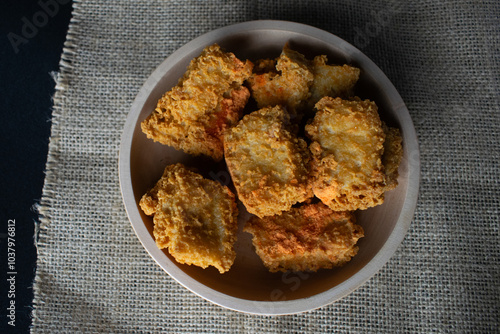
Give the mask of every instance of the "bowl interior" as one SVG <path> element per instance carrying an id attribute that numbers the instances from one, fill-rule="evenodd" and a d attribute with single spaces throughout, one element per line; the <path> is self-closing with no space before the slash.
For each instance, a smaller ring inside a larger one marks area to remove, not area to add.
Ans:
<path id="1" fill-rule="evenodd" d="M 415 178 L 415 164 L 411 165 L 410 152 L 418 151 L 413 126 L 403 102 L 390 82 L 374 64 L 355 48 L 330 34 L 298 25 L 290 26 L 255 24 L 237 29 L 223 29 L 194 40 L 170 56 L 150 77 L 139 94 L 131 110 L 123 137 L 122 150 L 120 158 L 120 175 L 126 208 L 137 235 L 145 247 L 160 265 L 182 284 L 198 294 L 224 306 L 225 300 L 241 300 L 253 302 L 294 301 L 321 295 L 331 301 L 353 290 L 356 286 L 346 286 L 346 282 L 352 281 L 357 286 L 376 272 L 388 259 L 404 236 L 411 219 L 416 199 L 416 189 L 410 189 Z M 178 162 L 197 167 L 201 174 L 231 187 L 231 181 L 224 162 L 216 163 L 207 158 L 190 156 L 173 148 L 153 142 L 141 132 L 140 123 L 154 110 L 157 100 L 179 80 L 191 60 L 200 54 L 203 48 L 215 42 L 241 59 L 255 60 L 260 58 L 277 57 L 286 42 L 310 59 L 315 55 L 326 54 L 330 63 L 350 64 L 361 68 L 361 76 L 356 88 L 356 95 L 375 101 L 379 107 L 380 118 L 390 125 L 401 128 L 403 137 L 404 157 L 400 167 L 399 185 L 395 190 L 388 192 L 383 205 L 357 213 L 357 222 L 365 229 L 365 237 L 359 240 L 359 252 L 351 262 L 340 268 L 309 273 L 269 273 L 253 250 L 250 235 L 240 231 L 250 215 L 240 202 L 239 231 L 236 246 L 237 256 L 233 267 L 226 274 L 221 274 L 214 268 L 203 269 L 193 266 L 179 264 L 169 254 L 167 250 L 159 251 L 154 243 L 152 218 L 143 214 L 138 205 L 141 196 L 154 185 L 161 175 L 166 165 Z M 391 237 L 394 243 L 383 258 L 377 258 Z M 368 272 L 362 272 L 370 263 L 372 269 Z M 311 303 L 312 307 L 322 306 Z M 352 280 L 355 275 L 362 276 Z"/>

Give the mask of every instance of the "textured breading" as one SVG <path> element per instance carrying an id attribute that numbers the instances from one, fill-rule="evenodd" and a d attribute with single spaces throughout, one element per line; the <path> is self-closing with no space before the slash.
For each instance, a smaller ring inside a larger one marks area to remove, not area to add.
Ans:
<path id="1" fill-rule="evenodd" d="M 320 202 L 316 204 L 307 204 L 275 216 L 262 218 L 252 217 L 244 227 L 244 231 L 253 234 L 253 244 L 257 253 L 265 265 L 271 272 L 282 271 L 315 271 L 322 268 L 327 269 L 345 264 L 358 252 L 357 240 L 365 235 L 361 226 L 355 224 L 355 216 L 351 211 L 335 212 Z"/>
<path id="2" fill-rule="evenodd" d="M 140 206 L 147 215 L 154 215 L 154 235 L 157 245 L 160 249 L 167 248 L 169 252 L 177 262 L 203 267 L 214 266 L 222 273 L 229 270 L 235 259 L 235 252 L 233 246 L 236 240 L 238 210 L 234 196 L 228 188 L 215 181 L 206 179 L 179 163 L 165 167 L 163 175 L 153 188 L 143 196 L 140 202 Z"/>
<path id="3" fill-rule="evenodd" d="M 318 110 L 311 124 L 306 126 L 306 132 L 312 141 L 310 148 L 312 155 L 313 192 L 324 203 L 334 210 L 338 211 L 364 209 L 384 203 L 385 176 L 381 160 L 385 136 L 375 103 L 368 100 L 354 100 L 350 101 L 337 98 L 324 97 L 315 105 Z"/>
<path id="4" fill-rule="evenodd" d="M 312 69 L 314 77 L 313 83 L 310 89 L 311 95 L 307 102 L 309 110 L 312 110 L 318 101 L 325 96 L 346 98 L 352 95 L 354 87 L 359 78 L 360 73 L 360 69 L 352 66 L 346 65 L 339 66 L 327 64 L 328 60 L 326 55 L 322 55 L 320 56 L 316 56 L 312 62 Z"/>
<path id="5" fill-rule="evenodd" d="M 398 179 L 398 168 L 401 162 L 403 154 L 402 142 L 402 138 L 399 129 L 391 127 L 389 127 L 384 123 L 382 123 L 382 127 L 384 131 L 385 135 L 384 148 L 384 152 L 382 156 L 382 163 L 384 167 L 386 179 L 386 185 L 385 190 L 388 191 L 396 188 L 398 184 L 397 177 Z"/>
<path id="6" fill-rule="evenodd" d="M 289 48 L 288 44 L 286 44 L 276 62 L 275 70 L 271 70 L 274 62 L 268 59 L 258 61 L 259 65 L 255 72 L 248 80 L 253 97 L 256 101 L 259 108 L 270 106 L 281 105 L 286 106 L 289 113 L 294 117 L 298 115 L 298 111 L 303 103 L 309 98 L 310 94 L 309 89 L 313 82 L 314 77 L 310 66 L 310 62 L 301 54 Z"/>
<path id="7" fill-rule="evenodd" d="M 349 65 L 327 65 L 328 59 L 326 55 L 317 56 L 311 61 L 307 60 L 305 56 L 293 50 L 286 44 L 279 58 L 275 60 L 271 59 L 263 59 L 256 61 L 253 74 L 249 79 L 252 95 L 257 102 L 259 107 L 279 105 L 283 105 L 287 107 L 292 116 L 301 117 L 304 112 L 309 113 L 314 109 L 314 105 L 323 97 L 327 96 L 334 97 L 348 97 L 352 95 L 354 86 L 359 79 L 360 69 Z"/>
<path id="8" fill-rule="evenodd" d="M 260 217 L 274 215 L 287 210 L 294 204 L 312 197 L 312 193 L 309 182 L 307 166 L 309 155 L 305 141 L 292 134 L 288 127 L 289 117 L 286 111 L 280 106 L 261 108 L 242 118 L 237 125 L 225 132 L 224 139 L 225 159 L 239 198 L 249 212 Z"/>
<path id="9" fill-rule="evenodd" d="M 204 49 L 200 56 L 192 60 L 185 74 L 179 81 L 177 85 L 163 95 L 159 101 L 155 110 L 141 125 L 142 131 L 151 139 L 195 155 L 203 154 L 221 161 L 223 154 L 222 133 L 226 127 L 230 127 L 240 119 L 251 92 L 241 84 L 251 75 L 253 64 L 249 61 L 241 62 L 233 53 L 225 52 L 216 44 L 215 44 Z"/>

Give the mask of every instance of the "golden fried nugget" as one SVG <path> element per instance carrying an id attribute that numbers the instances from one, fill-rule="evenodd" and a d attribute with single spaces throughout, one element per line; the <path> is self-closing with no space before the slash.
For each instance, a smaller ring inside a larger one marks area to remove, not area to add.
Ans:
<path id="1" fill-rule="evenodd" d="M 223 154 L 222 133 L 226 127 L 233 126 L 239 119 L 251 93 L 242 84 L 251 74 L 253 65 L 250 61 L 242 62 L 232 53 L 222 51 L 218 45 L 214 44 L 204 49 L 200 56 L 192 60 L 184 76 L 179 80 L 178 84 L 162 96 L 155 110 L 141 125 L 142 131 L 151 139 L 195 155 L 203 154 L 221 161 Z"/>
<path id="2" fill-rule="evenodd" d="M 384 152 L 382 156 L 382 163 L 384 167 L 385 171 L 386 181 L 386 185 L 385 190 L 388 191 L 396 188 L 398 184 L 397 177 L 398 179 L 398 168 L 401 162 L 403 154 L 402 142 L 402 138 L 399 129 L 395 128 L 389 127 L 384 123 L 382 123 L 382 127 L 384 131 L 385 135 L 384 148 Z"/>
<path id="3" fill-rule="evenodd" d="M 338 66 L 332 65 L 327 65 L 327 56 L 325 55 L 315 57 L 312 63 L 312 69 L 314 77 L 313 83 L 310 89 L 311 95 L 307 102 L 309 110 L 312 110 L 317 102 L 322 98 L 326 96 L 335 97 L 348 97 L 352 95 L 354 87 L 359 78 L 360 70 L 361 69 L 347 65 Z"/>
<path id="4" fill-rule="evenodd" d="M 357 240 L 365 235 L 361 226 L 355 224 L 355 215 L 351 212 L 335 212 L 322 203 L 316 204 L 307 204 L 275 216 L 262 218 L 252 217 L 244 227 L 244 231 L 253 234 L 253 244 L 257 253 L 265 265 L 271 272 L 282 271 L 315 271 L 322 268 L 327 269 L 345 264 L 358 252 Z"/>
<path id="5" fill-rule="evenodd" d="M 180 263 L 196 265 L 205 268 L 213 266 L 223 273 L 229 270 L 235 259 L 235 252 L 233 246 L 236 240 L 238 210 L 234 196 L 228 188 L 215 181 L 206 179 L 179 163 L 166 167 L 161 178 L 154 187 L 143 196 L 140 202 L 140 206 L 147 215 L 153 215 L 154 227 L 153 231 L 157 246 L 161 249 L 168 248 L 169 253 Z"/>
<path id="6" fill-rule="evenodd" d="M 311 124 L 306 126 L 306 132 L 312 141 L 310 148 L 312 155 L 313 192 L 318 198 L 332 209 L 338 211 L 364 209 L 384 203 L 385 176 L 381 159 L 385 137 L 375 103 L 368 100 L 363 101 L 357 100 L 350 101 L 339 98 L 324 97 L 315 105 L 318 110 Z"/>
<path id="7" fill-rule="evenodd" d="M 258 67 L 253 75 L 248 80 L 253 97 L 256 101 L 259 108 L 270 106 L 281 105 L 286 106 L 288 111 L 293 117 L 297 114 L 300 107 L 309 97 L 309 89 L 313 82 L 314 77 L 308 60 L 301 54 L 289 48 L 288 44 L 286 44 L 276 62 L 276 71 L 271 69 L 274 62 L 268 59 L 258 61 Z"/>
<path id="8" fill-rule="evenodd" d="M 226 162 L 239 198 L 249 212 L 260 217 L 274 215 L 287 210 L 294 204 L 312 197 L 312 193 L 309 182 L 307 166 L 309 155 L 305 141 L 293 135 L 288 128 L 289 116 L 281 106 L 276 106 L 261 109 L 243 117 L 236 126 L 227 130 L 224 135 L 224 151 Z"/>

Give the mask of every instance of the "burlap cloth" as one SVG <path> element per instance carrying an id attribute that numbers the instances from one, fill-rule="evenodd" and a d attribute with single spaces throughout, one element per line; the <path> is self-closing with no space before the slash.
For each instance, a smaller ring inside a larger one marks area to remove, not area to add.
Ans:
<path id="1" fill-rule="evenodd" d="M 54 103 L 52 132 L 40 216 L 38 245 L 38 264 L 34 286 L 33 332 L 94 332 L 117 333 L 142 332 L 241 332 L 264 333 L 299 332 L 452 332 L 499 332 L 499 159 L 500 155 L 499 60 L 499 7 L 497 2 L 445 1 L 387 2 L 375 5 L 368 2 L 334 1 L 104 1 L 76 1 L 61 63 Z M 407 104 L 419 135 L 422 163 L 421 190 L 417 210 L 407 237 L 391 261 L 375 276 L 351 295 L 329 306 L 304 314 L 272 317 L 247 315 L 221 308 L 189 292 L 168 276 L 147 254 L 134 233 L 124 210 L 119 187 L 117 158 L 122 128 L 132 102 L 146 78 L 172 52 L 192 39 L 215 28 L 256 19 L 279 19 L 305 23 L 329 31 L 354 44 L 378 64 L 393 82 Z"/>

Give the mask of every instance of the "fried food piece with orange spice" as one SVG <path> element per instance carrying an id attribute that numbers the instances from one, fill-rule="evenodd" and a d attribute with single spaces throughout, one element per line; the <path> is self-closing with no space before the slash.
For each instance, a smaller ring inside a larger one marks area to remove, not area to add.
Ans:
<path id="1" fill-rule="evenodd" d="M 352 96 L 354 87 L 359 78 L 360 73 L 360 69 L 355 67 L 351 66 L 345 64 L 341 66 L 337 65 L 327 65 L 328 60 L 326 55 L 315 56 L 312 62 L 312 71 L 314 76 L 314 80 L 310 90 L 311 94 L 307 102 L 308 108 L 309 110 L 313 110 L 315 104 L 322 98 L 326 96 L 347 98 L 346 97 Z"/>
<path id="2" fill-rule="evenodd" d="M 253 64 L 248 60 L 244 62 L 238 59 L 233 53 L 224 52 L 216 43 L 204 49 L 200 56 L 191 61 L 185 74 L 171 90 L 165 93 L 159 101 L 154 111 L 141 125 L 142 130 L 150 139 L 175 148 L 181 149 L 190 154 L 197 155 L 203 154 L 211 157 L 216 160 L 221 160 L 223 156 L 222 134 L 224 130 L 237 122 L 241 117 L 244 108 L 250 96 L 248 89 L 241 84 L 251 75 Z"/>
<path id="3" fill-rule="evenodd" d="M 244 227 L 244 231 L 253 234 L 253 244 L 257 253 L 270 272 L 285 271 L 316 271 L 323 268 L 327 269 L 347 263 L 358 251 L 357 240 L 365 235 L 361 226 L 355 224 L 355 215 L 351 212 L 335 212 L 322 203 L 307 204 L 278 215 L 262 218 L 252 217 Z"/>
<path id="4" fill-rule="evenodd" d="M 309 182 L 308 164 L 309 156 L 306 143 L 303 139 L 296 137 L 290 129 L 290 121 L 288 113 L 280 106 L 259 109 L 243 117 L 236 126 L 227 130 L 224 135 L 224 150 L 226 162 L 239 198 L 249 212 L 260 217 L 278 214 L 289 209 L 296 203 L 304 201 L 312 196 L 312 192 Z"/>
<path id="5" fill-rule="evenodd" d="M 148 215 L 153 215 L 154 228 L 153 232 L 157 246 L 161 249 L 168 248 L 169 253 L 180 263 L 194 265 L 204 268 L 213 266 L 223 273 L 229 270 L 233 263 L 235 258 L 234 244 L 236 240 L 238 211 L 235 197 L 229 189 L 216 181 L 205 179 L 199 174 L 188 169 L 183 165 L 179 163 L 165 167 L 163 175 L 153 188 L 144 195 L 140 201 L 140 208 Z"/>
<path id="6" fill-rule="evenodd" d="M 327 96 L 334 97 L 348 97 L 352 95 L 354 87 L 359 78 L 360 69 L 349 65 L 329 65 L 327 55 L 316 56 L 311 62 L 299 52 L 292 50 L 287 43 L 278 59 L 263 59 L 256 61 L 253 74 L 249 80 L 252 95 L 260 107 L 279 105 L 286 106 L 292 116 L 302 117 L 303 112 L 307 114 L 312 112 L 315 104 L 323 97 Z"/>
<path id="7" fill-rule="evenodd" d="M 314 194 L 333 210 L 339 211 L 364 209 L 378 205 L 383 203 L 386 179 L 381 159 L 383 153 L 385 136 L 376 104 L 368 100 L 345 100 L 338 98 L 325 97 L 316 104 L 317 112 L 312 122 L 306 126 L 306 132 L 312 141 L 310 148 L 312 155 L 311 169 L 313 176 L 312 186 Z"/>
<path id="8" fill-rule="evenodd" d="M 269 59 L 260 60 L 253 75 L 248 80 L 253 97 L 256 101 L 259 108 L 270 106 L 281 105 L 286 107 L 292 118 L 297 117 L 301 107 L 310 96 L 309 89 L 313 82 L 314 77 L 310 66 L 310 62 L 300 53 L 292 50 L 287 43 L 283 49 L 281 54 L 275 62 Z"/>

